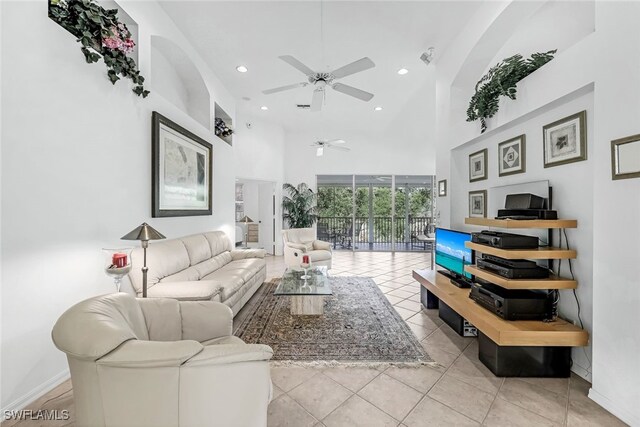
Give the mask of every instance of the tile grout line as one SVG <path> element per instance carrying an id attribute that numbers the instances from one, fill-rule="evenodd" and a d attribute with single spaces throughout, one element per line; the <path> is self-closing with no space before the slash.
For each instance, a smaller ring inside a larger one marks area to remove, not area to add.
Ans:
<path id="1" fill-rule="evenodd" d="M 493 400 L 492 401 L 487 412 L 483 418 L 482 422 L 479 424 L 484 425 L 485 422 L 495 403 L 495 402 L 498 398 L 501 389 L 505 381 L 505 378 L 502 378 L 501 383 L 497 390 Z"/>

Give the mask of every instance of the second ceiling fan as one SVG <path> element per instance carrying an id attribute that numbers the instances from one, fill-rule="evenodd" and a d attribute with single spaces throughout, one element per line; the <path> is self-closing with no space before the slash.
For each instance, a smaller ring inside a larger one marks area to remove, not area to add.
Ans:
<path id="1" fill-rule="evenodd" d="M 373 94 L 346 84 L 335 82 L 335 80 L 360 72 L 373 68 L 375 65 L 370 58 L 365 57 L 330 72 L 316 72 L 291 55 L 278 56 L 282 60 L 306 75 L 308 81 L 288 85 L 262 91 L 266 95 L 311 85 L 315 86 L 314 87 L 310 109 L 316 112 L 321 110 L 325 94 L 326 88 L 329 87 L 337 91 L 356 98 L 366 102 L 370 101 L 375 96 Z"/>

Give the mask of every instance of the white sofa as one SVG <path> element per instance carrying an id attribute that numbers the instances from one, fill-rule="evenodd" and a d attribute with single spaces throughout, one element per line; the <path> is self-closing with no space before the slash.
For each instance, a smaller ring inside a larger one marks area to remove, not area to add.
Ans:
<path id="1" fill-rule="evenodd" d="M 150 242 L 147 252 L 148 280 L 147 297 L 152 298 L 173 298 L 179 300 L 204 300 L 221 302 L 230 307 L 235 315 L 251 297 L 264 281 L 266 277 L 265 251 L 261 249 L 236 250 L 232 248 L 231 242 L 223 231 L 213 231 L 174 239 Z M 138 296 L 142 296 L 142 279 L 143 253 L 142 248 L 135 248 L 132 254 L 132 267 L 129 277 L 133 287 Z"/>
<path id="2" fill-rule="evenodd" d="M 285 262 L 288 267 L 299 268 L 303 255 L 308 255 L 312 264 L 316 266 L 325 266 L 330 270 L 332 265 L 332 252 L 331 243 L 316 239 L 316 231 L 312 228 L 283 229 L 282 233 L 284 246 L 284 252 Z"/>
<path id="3" fill-rule="evenodd" d="M 74 394 L 76 425 L 85 427 L 136 426 L 172 427 L 211 426 L 267 426 L 267 406 L 272 396 L 269 362 L 273 353 L 269 345 L 247 344 L 232 334 L 232 312 L 225 304 L 205 301 L 178 301 L 174 299 L 137 299 L 125 292 L 92 298 L 78 303 L 63 314 L 53 328 L 52 337 L 56 347 L 67 354 Z"/>

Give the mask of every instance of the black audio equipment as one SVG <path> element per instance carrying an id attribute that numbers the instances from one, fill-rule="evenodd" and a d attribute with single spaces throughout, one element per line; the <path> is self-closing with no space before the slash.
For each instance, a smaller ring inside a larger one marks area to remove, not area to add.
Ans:
<path id="1" fill-rule="evenodd" d="M 553 210 L 537 209 L 499 209 L 497 214 L 496 219 L 517 219 L 526 220 L 543 219 L 554 220 L 558 218 L 557 211 Z"/>
<path id="2" fill-rule="evenodd" d="M 471 291 L 469 297 L 481 306 L 489 311 L 506 320 L 542 320 L 550 317 L 552 302 L 547 292 L 528 290 L 511 290 L 487 283 L 480 284 L 475 282 L 471 287 Z"/>
<path id="3" fill-rule="evenodd" d="M 526 260 L 508 260 L 488 255 L 484 255 L 483 257 L 476 260 L 476 264 L 479 268 L 484 269 L 509 279 L 532 279 L 545 278 L 549 277 L 549 270 L 539 266 L 534 262 Z"/>
<path id="4" fill-rule="evenodd" d="M 545 199 L 539 196 L 529 193 L 522 193 L 520 194 L 510 194 L 506 196 L 505 205 L 505 209 L 545 209 Z"/>
<path id="5" fill-rule="evenodd" d="M 538 248 L 538 237 L 508 233 L 485 230 L 478 233 L 472 233 L 472 242 L 486 245 L 502 249 L 531 249 Z"/>

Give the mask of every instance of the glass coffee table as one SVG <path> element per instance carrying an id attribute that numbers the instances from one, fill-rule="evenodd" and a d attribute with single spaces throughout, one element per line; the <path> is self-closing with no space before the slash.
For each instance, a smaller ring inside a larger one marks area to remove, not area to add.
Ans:
<path id="1" fill-rule="evenodd" d="M 288 268 L 285 272 L 280 283 L 275 290 L 274 295 L 286 295 L 291 296 L 291 315 L 322 315 L 324 312 L 324 300 L 326 295 L 332 295 L 332 292 L 326 266 L 320 266 L 307 269 L 307 275 L 311 277 L 307 279 L 301 279 L 305 272 L 300 269 L 296 269 Z"/>

